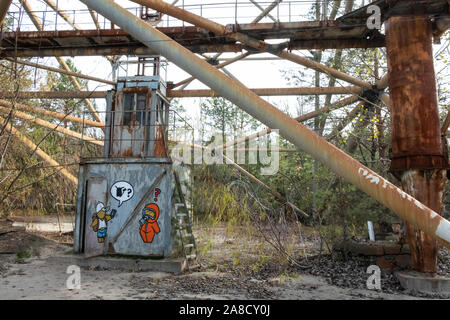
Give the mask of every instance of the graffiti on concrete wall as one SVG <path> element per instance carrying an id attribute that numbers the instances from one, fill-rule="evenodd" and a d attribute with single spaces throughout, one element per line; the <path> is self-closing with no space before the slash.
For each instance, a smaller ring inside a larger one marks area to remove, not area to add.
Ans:
<path id="1" fill-rule="evenodd" d="M 146 205 L 142 211 L 142 217 L 139 221 L 140 226 L 139 228 L 141 237 L 144 243 L 152 243 L 154 238 L 156 234 L 160 233 L 160 229 L 157 221 L 159 217 L 160 213 L 159 206 L 155 203 L 151 203 Z M 155 196 L 154 201 L 157 202 L 157 199 L 161 191 L 159 188 L 155 188 Z"/>
<path id="2" fill-rule="evenodd" d="M 94 231 L 97 232 L 97 238 L 99 243 L 104 243 L 107 235 L 108 222 L 114 218 L 116 214 L 116 210 L 114 209 L 110 210 L 109 205 L 107 208 L 102 202 L 98 202 L 95 213 L 92 216 L 92 221 L 91 225 Z"/>
<path id="3" fill-rule="evenodd" d="M 118 201 L 119 201 L 119 207 L 125 202 L 131 199 L 134 195 L 134 189 L 132 185 L 129 182 L 125 181 L 116 181 L 111 187 L 110 192 L 112 197 Z"/>

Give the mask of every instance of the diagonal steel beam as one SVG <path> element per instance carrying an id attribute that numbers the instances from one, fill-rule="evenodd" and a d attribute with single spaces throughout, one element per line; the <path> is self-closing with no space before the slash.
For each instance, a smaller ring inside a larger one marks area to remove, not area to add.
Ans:
<path id="1" fill-rule="evenodd" d="M 270 6 L 265 9 L 260 6 L 256 1 L 252 0 L 250 0 L 251 4 L 252 2 L 256 7 L 262 11 L 252 22 L 252 23 L 256 23 L 263 19 L 265 16 L 269 17 L 272 21 L 277 22 L 277 21 L 271 14 L 270 16 L 270 11 L 271 11 L 283 0 L 277 0 L 273 2 Z"/>
<path id="2" fill-rule="evenodd" d="M 355 95 L 338 101 L 334 103 L 329 106 L 326 106 L 322 108 L 294 118 L 297 122 L 303 122 L 314 118 L 324 113 L 327 113 L 354 103 L 358 101 L 359 97 Z M 272 128 L 268 128 L 247 136 L 239 138 L 233 141 L 228 142 L 224 145 L 225 147 L 232 146 L 245 141 L 266 135 L 272 132 Z"/>
<path id="3" fill-rule="evenodd" d="M 59 9 L 57 5 L 57 4 L 54 3 L 53 0 L 44 0 L 45 2 L 46 3 L 59 15 L 70 25 L 75 29 L 81 29 L 79 25 L 77 25 L 71 17 L 67 15 L 64 11 Z"/>
<path id="4" fill-rule="evenodd" d="M 40 148 L 32 141 L 29 139 L 13 126 L 9 123 L 6 124 L 6 129 L 18 138 L 26 147 L 32 151 L 46 163 L 53 167 L 59 167 L 59 173 L 69 180 L 73 184 L 77 187 L 78 179 L 72 175 L 69 171 L 62 166 Z M 4 118 L 0 117 L 0 121 L 5 122 Z"/>
<path id="5" fill-rule="evenodd" d="M 314 95 L 355 94 L 359 94 L 362 92 L 359 86 L 350 86 L 348 87 L 321 87 L 291 88 L 261 88 L 249 89 L 260 96 L 291 96 L 310 95 Z M 172 98 L 195 97 L 219 97 L 221 95 L 212 90 L 204 89 L 197 89 L 195 90 L 167 90 L 167 96 Z M 11 97 L 17 95 L 17 93 L 11 92 Z M 22 97 L 21 92 L 18 97 Z"/>
<path id="6" fill-rule="evenodd" d="M 97 30 L 100 30 L 101 28 L 100 24 L 99 23 L 96 15 L 94 11 L 89 9 L 89 12 L 93 21 L 95 25 Z"/>
<path id="7" fill-rule="evenodd" d="M 349 182 L 353 184 L 410 223 L 416 226 L 427 234 L 435 238 L 448 248 L 450 248 L 450 222 L 370 169 L 366 167 L 274 106 L 259 97 L 244 86 L 228 77 L 188 50 L 145 22 L 139 19 L 117 4 L 110 0 L 80 0 L 86 5 L 104 16 L 134 37 L 171 61 L 179 67 L 188 72 L 235 104 L 270 128 L 278 128 L 281 135 L 300 149 L 310 154 L 316 159 Z"/>
<path id="8" fill-rule="evenodd" d="M 29 115 L 20 111 L 14 110 L 13 115 L 23 120 L 34 123 L 40 126 L 45 127 L 63 134 L 77 139 L 86 141 L 100 146 L 104 146 L 104 142 L 99 140 L 94 139 L 90 137 L 83 135 L 82 134 L 65 128 L 53 123 L 43 120 L 31 115 Z M 10 114 L 11 109 L 2 107 L 0 107 L 0 113 L 6 114 Z"/>
<path id="9" fill-rule="evenodd" d="M 65 69 L 56 68 L 23 60 L 19 59 L 14 60 L 14 59 L 8 58 L 4 59 L 12 62 L 16 62 L 20 64 L 29 66 L 54 72 L 60 73 L 76 77 L 94 81 L 108 84 L 113 85 L 118 84 L 114 81 L 107 80 L 98 78 L 83 74 L 70 71 L 68 71 Z"/>
<path id="10" fill-rule="evenodd" d="M 20 0 L 23 7 L 32 21 L 35 26 L 38 30 L 39 31 L 43 31 L 43 27 L 41 23 L 37 17 L 36 17 L 27 1 L 28 0 Z M 84 99 L 89 109 L 90 109 L 97 121 L 102 122 L 95 108 L 89 99 Z M 60 57 L 56 57 L 56 58 L 61 66 L 67 71 L 73 72 L 72 71 L 65 61 Z M 76 89 L 80 91 L 83 89 L 78 81 L 74 76 L 70 76 L 71 81 L 76 88 Z"/>
<path id="11" fill-rule="evenodd" d="M 219 64 L 216 66 L 214 66 L 218 69 L 222 68 L 235 62 L 243 59 L 249 56 L 251 53 L 247 51 L 243 54 L 237 56 L 231 59 L 230 59 L 223 63 Z M 175 88 L 189 83 L 196 79 L 194 78 L 196 77 L 190 77 L 175 84 L 172 88 Z M 213 56 L 212 60 L 214 58 Z"/>
<path id="12" fill-rule="evenodd" d="M 445 135 L 450 125 L 450 112 L 448 112 L 447 116 L 441 128 L 441 134 L 444 135 Z"/>
<path id="13" fill-rule="evenodd" d="M 24 111 L 43 115 L 44 116 L 52 117 L 58 119 L 65 120 L 78 123 L 88 125 L 86 126 L 93 127 L 104 128 L 105 126 L 103 123 L 85 119 L 80 118 L 60 113 L 39 108 L 33 107 L 18 103 L 12 103 L 6 100 L 0 99 L 0 106 L 6 107 L 10 109 L 15 108 Z"/>
<path id="14" fill-rule="evenodd" d="M 216 35 L 231 38 L 255 49 L 262 52 L 267 52 L 314 70 L 359 86 L 368 89 L 373 88 L 370 83 L 351 76 L 345 73 L 298 55 L 292 53 L 286 50 L 283 50 L 282 45 L 271 45 L 261 40 L 256 39 L 222 25 L 177 7 L 172 6 L 160 0 L 130 0 L 136 3 L 152 8 L 181 20 L 215 33 Z"/>

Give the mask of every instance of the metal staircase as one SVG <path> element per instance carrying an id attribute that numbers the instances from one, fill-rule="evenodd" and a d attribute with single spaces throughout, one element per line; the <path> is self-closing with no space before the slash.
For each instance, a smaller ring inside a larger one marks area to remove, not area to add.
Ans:
<path id="1" fill-rule="evenodd" d="M 174 167 L 173 174 L 175 179 L 174 198 L 174 204 L 175 216 L 177 220 L 178 224 L 178 229 L 183 252 L 187 262 L 188 269 L 192 269 L 200 267 L 197 260 L 198 253 L 194 235 L 192 229 L 191 217 L 192 213 L 192 206 L 190 202 L 188 205 L 183 192 L 179 176 L 177 171 Z"/>

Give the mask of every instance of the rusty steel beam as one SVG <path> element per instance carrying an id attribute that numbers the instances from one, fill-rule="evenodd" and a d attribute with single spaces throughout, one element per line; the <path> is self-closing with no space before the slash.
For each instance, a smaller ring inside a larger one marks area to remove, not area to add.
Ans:
<path id="1" fill-rule="evenodd" d="M 101 28 L 97 18 L 97 16 L 96 16 L 94 11 L 89 9 L 89 12 L 91 16 L 92 20 L 94 23 L 97 29 L 98 30 L 102 29 Z"/>
<path id="2" fill-rule="evenodd" d="M 53 0 L 44 0 L 50 7 L 70 25 L 75 29 L 81 29 L 80 26 L 77 25 L 71 17 L 67 15 L 64 11 L 59 9 L 56 3 L 53 2 Z"/>
<path id="3" fill-rule="evenodd" d="M 36 17 L 27 1 L 28 0 L 21 0 L 21 3 L 27 14 L 30 18 L 38 31 L 43 31 L 44 29 L 41 23 L 37 17 Z M 85 99 L 85 102 L 88 107 L 99 122 L 102 122 L 95 108 L 89 99 Z M 64 59 L 63 60 L 60 56 L 56 56 L 56 58 L 60 65 L 67 71 L 71 71 L 70 67 L 67 64 Z M 76 88 L 77 90 L 81 91 L 82 89 L 80 84 L 77 79 L 73 76 L 69 76 L 72 83 Z"/>
<path id="4" fill-rule="evenodd" d="M 132 45 L 126 46 L 118 46 L 105 48 L 101 46 L 97 47 L 91 46 L 67 48 L 49 48 L 2 50 L 0 54 L 0 57 L 42 57 L 65 56 L 94 56 L 117 55 L 154 55 L 155 53 L 150 47 L 140 47 Z M 232 53 L 241 52 L 245 47 L 241 44 L 207 44 L 203 45 L 191 45 L 186 48 L 195 53 L 227 52 Z"/>
<path id="5" fill-rule="evenodd" d="M 373 86 L 369 83 L 351 76 L 340 71 L 298 55 L 292 53 L 287 50 L 283 50 L 282 45 L 270 45 L 263 41 L 251 37 L 232 29 L 228 29 L 227 27 L 177 7 L 172 6 L 160 0 L 130 0 L 133 2 L 149 7 L 153 9 L 210 31 L 218 35 L 228 37 L 251 47 L 262 52 L 267 52 L 314 70 L 345 81 L 370 90 Z"/>
<path id="6" fill-rule="evenodd" d="M 33 152 L 45 162 L 49 165 L 56 168 L 60 168 L 58 171 L 61 175 L 70 181 L 73 185 L 78 186 L 78 179 L 75 177 L 66 169 L 57 162 L 40 148 L 32 141 L 29 139 L 18 130 L 9 123 L 6 123 L 6 130 L 9 131 L 19 139 L 29 150 Z M 0 121 L 5 122 L 4 118 L 0 117 Z"/>
<path id="7" fill-rule="evenodd" d="M 113 86 L 117 84 L 115 81 L 113 81 L 102 79 L 79 73 L 70 71 L 63 69 L 52 67 L 23 60 L 19 59 L 9 59 L 9 58 L 5 60 L 7 60 L 12 62 L 16 62 L 20 64 L 29 66 L 54 72 L 60 73 L 76 77 L 94 81 L 108 84 L 113 85 Z"/>
<path id="8" fill-rule="evenodd" d="M 332 111 L 354 103 L 360 100 L 358 96 L 354 95 L 347 98 L 345 98 L 334 103 L 329 106 L 326 106 L 303 115 L 301 115 L 293 119 L 299 122 L 303 122 L 314 118 L 322 114 L 327 113 Z M 228 142 L 223 146 L 232 146 L 245 141 L 266 135 L 272 132 L 272 128 L 268 128 L 247 136 L 239 138 L 235 140 Z"/>
<path id="9" fill-rule="evenodd" d="M 48 128 L 55 131 L 63 134 L 77 139 L 86 141 L 100 146 L 104 146 L 104 142 L 92 138 L 81 134 L 77 132 L 70 130 L 50 122 L 43 120 L 31 115 L 29 115 L 20 111 L 14 110 L 13 112 L 13 116 L 29 122 L 32 122 L 40 126 Z M 10 114 L 11 109 L 9 108 L 0 107 L 0 113 L 6 114 Z"/>
<path id="10" fill-rule="evenodd" d="M 294 40 L 290 42 L 289 47 L 290 50 L 303 50 L 312 49 L 316 50 L 335 49 L 353 49 L 358 48 L 362 49 L 373 48 L 380 48 L 385 47 L 385 41 L 383 37 L 378 39 L 329 39 L 321 40 L 323 39 L 311 40 Z"/>
<path id="11" fill-rule="evenodd" d="M 7 13 L 11 3 L 12 3 L 12 0 L 4 0 L 0 1 L 0 26 L 2 26 Z"/>
<path id="12" fill-rule="evenodd" d="M 63 11 L 58 8 L 57 4 L 54 3 L 53 0 L 44 0 L 48 5 L 70 25 L 76 30 L 79 31 L 83 29 L 80 26 L 76 24 L 74 20 Z M 95 24 L 96 24 L 97 30 L 99 30 L 98 20 L 94 19 L 96 17 L 91 14 L 91 18 L 92 17 Z M 115 59 L 111 56 L 106 56 L 107 60 L 113 63 Z"/>
<path id="13" fill-rule="evenodd" d="M 216 66 L 214 66 L 218 69 L 220 69 L 226 66 L 243 59 L 250 55 L 251 53 L 247 51 L 246 53 L 239 55 L 231 59 L 230 59 L 223 63 L 219 64 Z M 194 77 L 190 77 L 175 84 L 174 85 L 172 88 L 172 89 L 187 84 L 191 82 L 196 79 Z"/>
<path id="14" fill-rule="evenodd" d="M 99 99 L 106 98 L 107 92 L 105 91 L 43 91 L 22 91 L 15 93 L 11 91 L 9 92 L 0 92 L 0 97 L 7 99 L 12 99 L 15 97 L 19 99 L 88 99 L 90 98 L 95 99 Z"/>
<path id="15" fill-rule="evenodd" d="M 108 0 L 80 0 L 90 8 L 98 12 L 140 41 L 146 44 L 182 69 L 196 77 L 201 81 L 270 128 L 277 128 L 282 136 L 297 147 L 306 152 L 349 182 L 353 184 L 401 217 L 422 230 L 427 234 L 437 239 L 450 249 L 450 222 L 370 169 L 366 167 L 295 120 L 249 90 L 244 86 L 228 77 L 188 50 L 112 1 Z"/>
<path id="16" fill-rule="evenodd" d="M 361 88 L 356 86 L 352 86 L 348 87 L 323 87 L 301 88 L 267 88 L 249 89 L 260 96 L 286 96 L 313 95 L 343 94 L 357 94 L 361 93 Z M 198 90 L 168 90 L 167 96 L 172 98 L 195 97 L 220 97 L 215 91 L 206 89 L 200 89 Z"/>
<path id="17" fill-rule="evenodd" d="M 435 39 L 439 39 L 449 28 L 450 30 L 450 18 L 448 17 L 440 17 L 442 18 L 438 18 L 436 22 L 436 29 L 435 27 L 434 35 Z"/>
<path id="18" fill-rule="evenodd" d="M 103 123 L 90 120 L 67 115 L 60 113 L 39 108 L 33 107 L 18 103 L 12 103 L 8 101 L 0 99 L 0 106 L 6 107 L 10 109 L 15 108 L 24 111 L 54 118 L 82 124 L 84 123 L 86 126 L 93 127 L 104 128 L 105 126 Z"/>
<path id="19" fill-rule="evenodd" d="M 363 103 L 360 103 L 352 109 L 347 115 L 344 119 L 342 119 L 336 127 L 326 136 L 326 141 L 330 141 L 337 137 L 342 130 L 355 118 L 360 114 Z"/>
<path id="20" fill-rule="evenodd" d="M 437 216 L 443 213 L 443 201 L 447 179 L 446 172 L 449 167 L 447 143 L 442 144 L 433 57 L 432 40 L 432 24 L 427 16 L 406 16 L 404 17 L 391 17 L 386 23 L 386 36 L 391 104 L 392 148 L 392 158 L 390 170 L 401 180 L 403 190 L 410 194 L 433 210 Z M 435 239 L 409 221 L 406 221 L 407 237 L 414 269 L 421 272 L 436 273 L 437 269 L 438 244 Z"/>
<path id="21" fill-rule="evenodd" d="M 340 94 L 358 94 L 362 93 L 361 87 L 353 86 L 348 87 L 322 87 L 300 88 L 266 88 L 248 89 L 260 96 L 278 96 L 317 95 Z M 15 97 L 19 99 L 83 99 L 87 98 L 98 99 L 106 98 L 107 91 L 32 91 L 11 92 L 0 92 L 0 96 L 7 99 L 11 99 Z M 205 89 L 200 89 L 196 90 L 167 90 L 167 98 L 207 97 L 221 96 L 213 90 Z"/>
<path id="22" fill-rule="evenodd" d="M 263 18 L 267 16 L 275 22 L 277 22 L 277 20 L 269 14 L 282 0 L 276 0 L 265 9 L 262 8 L 256 1 L 252 0 L 250 0 L 256 7 L 262 11 L 251 23 L 256 23 L 263 19 Z"/>

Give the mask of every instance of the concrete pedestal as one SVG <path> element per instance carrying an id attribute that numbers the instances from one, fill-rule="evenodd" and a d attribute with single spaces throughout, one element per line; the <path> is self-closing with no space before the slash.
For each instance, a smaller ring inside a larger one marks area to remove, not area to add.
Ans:
<path id="1" fill-rule="evenodd" d="M 394 273 L 398 279 L 401 285 L 405 290 L 431 294 L 450 294 L 450 278 L 441 276 L 434 276 L 430 274 L 422 273 L 414 271 L 399 271 Z"/>

